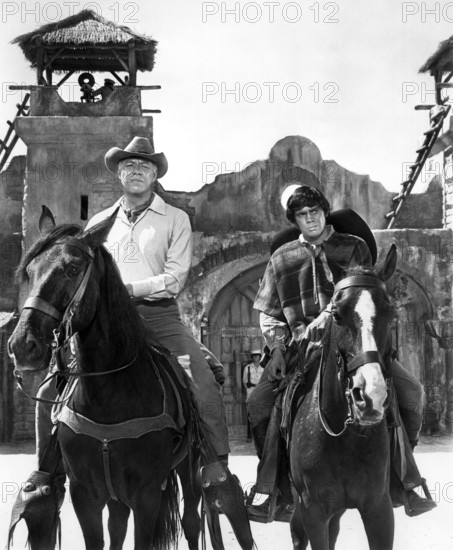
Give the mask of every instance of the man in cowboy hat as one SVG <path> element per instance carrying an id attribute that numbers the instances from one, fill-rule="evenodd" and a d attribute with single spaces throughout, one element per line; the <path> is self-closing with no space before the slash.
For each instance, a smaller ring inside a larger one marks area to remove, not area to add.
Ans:
<path id="1" fill-rule="evenodd" d="M 245 529 L 248 524 L 240 486 L 228 469 L 229 440 L 225 409 L 220 386 L 199 343 L 192 336 L 186 326 L 182 323 L 176 298 L 184 286 L 191 266 L 192 252 L 192 233 L 188 215 L 183 211 L 168 204 L 155 192 L 156 180 L 166 174 L 168 168 L 167 159 L 163 153 L 155 153 L 151 141 L 144 137 L 136 137 L 123 149 L 115 147 L 106 152 L 105 163 L 110 171 L 118 175 L 124 194 L 113 206 L 95 215 L 87 224 L 88 229 L 111 215 L 117 210 L 117 215 L 105 245 L 112 255 L 119 269 L 123 281 L 140 314 L 158 342 L 168 349 L 187 368 L 194 382 L 193 387 L 194 397 L 207 438 L 217 457 L 203 468 L 203 486 L 219 484 L 219 473 L 225 484 L 229 483 L 229 497 L 218 500 L 224 504 L 223 510 L 234 527 Z M 241 522 L 244 517 L 247 522 L 246 527 Z"/>
<path id="2" fill-rule="evenodd" d="M 88 229 L 117 212 L 115 221 L 105 244 L 116 263 L 126 287 L 140 314 L 150 329 L 150 335 L 179 359 L 180 364 L 188 369 L 194 382 L 192 389 L 208 445 L 202 445 L 203 462 L 202 475 L 203 490 L 209 507 L 225 513 L 237 535 L 251 547 L 253 542 L 244 502 L 244 496 L 238 480 L 228 469 L 229 439 L 224 405 L 220 385 L 224 380 L 222 367 L 211 353 L 192 337 L 188 329 L 182 323 L 178 306 L 175 299 L 185 284 L 191 264 L 192 248 L 192 234 L 189 219 L 185 212 L 166 203 L 155 192 L 155 181 L 167 172 L 167 159 L 163 153 L 155 153 L 150 139 L 135 136 L 125 149 L 114 147 L 105 154 L 105 162 L 108 169 L 118 175 L 124 194 L 113 206 L 95 215 L 87 224 Z M 50 377 L 40 388 L 38 396 L 42 401 L 37 404 L 36 434 L 39 471 L 51 472 L 56 496 L 56 514 L 63 502 L 65 474 L 60 457 L 51 443 L 52 424 L 49 403 L 56 398 L 55 384 Z M 16 509 L 21 511 L 24 504 L 18 501 Z M 215 526 L 210 525 L 210 529 L 216 537 Z M 207 514 L 209 522 L 212 516 Z"/>
<path id="3" fill-rule="evenodd" d="M 335 283 L 353 266 L 371 266 L 376 255 L 374 239 L 369 228 L 363 227 L 359 220 L 364 221 L 353 211 L 346 212 L 350 227 L 349 233 L 336 231 L 326 220 L 336 219 L 333 213 L 330 217 L 330 205 L 326 198 L 315 186 L 295 185 L 283 200 L 287 218 L 295 227 L 276 237 L 272 255 L 261 283 L 254 305 L 260 312 L 260 325 L 270 356 L 261 380 L 248 400 L 247 407 L 257 453 L 261 461 L 259 472 L 265 472 L 266 479 L 275 479 L 264 466 L 267 458 L 262 456 L 268 448 L 274 448 L 265 441 L 274 404 L 274 390 L 278 381 L 286 375 L 287 366 L 284 354 L 291 340 L 299 343 L 306 335 L 306 329 L 310 326 L 310 334 L 321 336 L 330 315 L 329 305 Z M 405 426 L 412 448 L 416 445 L 421 426 L 422 414 L 423 389 L 420 383 L 395 359 L 392 366 L 392 376 Z M 276 520 L 287 521 L 290 516 L 288 508 L 292 499 L 288 490 L 275 508 L 271 509 L 270 500 L 258 506 L 248 503 L 249 518 L 261 522 Z M 432 509 L 436 504 L 430 499 L 421 499 L 412 489 L 407 496 L 410 515 L 416 515 Z M 260 492 L 264 492 L 265 482 L 259 482 Z M 363 238 L 353 235 L 352 225 Z"/>
<path id="4" fill-rule="evenodd" d="M 175 299 L 184 286 L 190 269 L 192 256 L 192 233 L 189 218 L 185 212 L 166 203 L 155 192 L 155 181 L 166 174 L 168 168 L 167 159 L 163 153 L 155 153 L 150 139 L 143 137 L 136 137 L 123 149 L 115 147 L 106 152 L 105 162 L 108 169 L 119 177 L 124 194 L 115 204 L 92 217 L 86 226 L 87 230 L 119 210 L 105 245 L 114 258 L 127 289 L 138 310 L 159 342 L 178 357 L 190 356 L 190 373 L 193 378 L 200 414 L 220 459 L 225 461 L 230 451 L 226 419 L 221 391 L 201 349 L 181 320 L 179 309 Z"/>

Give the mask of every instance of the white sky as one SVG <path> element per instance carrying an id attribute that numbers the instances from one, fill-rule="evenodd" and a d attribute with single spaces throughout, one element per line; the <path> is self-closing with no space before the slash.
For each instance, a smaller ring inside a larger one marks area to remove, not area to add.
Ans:
<path id="1" fill-rule="evenodd" d="M 398 0 L 358 0 L 279 2 L 202 2 L 194 0 L 158 0 L 127 2 L 99 1 L 1 2 L 0 64 L 3 76 L 0 121 L 13 118 L 21 93 L 7 94 L 8 83 L 35 83 L 35 77 L 18 46 L 9 44 L 13 38 L 87 7 L 96 8 L 105 17 L 155 38 L 159 43 L 154 72 L 139 75 L 138 84 L 160 84 L 163 90 L 143 92 L 143 107 L 163 110 L 154 119 L 154 138 L 156 150 L 166 152 L 170 168 L 162 183 L 166 189 L 193 191 L 210 182 L 217 173 L 235 171 L 258 159 L 265 159 L 275 142 L 290 134 L 310 138 L 319 148 L 324 159 L 333 159 L 349 170 L 369 175 L 392 190 L 397 190 L 404 177 L 404 163 L 412 162 L 428 123 L 428 113 L 414 111 L 414 105 L 433 102 L 433 79 L 427 75 L 418 75 L 418 69 L 444 39 L 453 34 L 453 2 L 402 2 Z M 71 79 L 75 101 L 80 95 L 75 74 Z M 101 85 L 104 75 L 96 74 L 96 81 Z M 223 93 L 236 87 L 239 93 Z M 412 93 L 404 96 L 404 88 Z"/>

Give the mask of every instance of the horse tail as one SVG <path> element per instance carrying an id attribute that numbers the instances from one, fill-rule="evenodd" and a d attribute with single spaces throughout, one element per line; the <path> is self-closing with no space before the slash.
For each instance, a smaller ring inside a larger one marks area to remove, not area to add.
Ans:
<path id="1" fill-rule="evenodd" d="M 179 510 L 179 493 L 176 472 L 173 470 L 168 477 L 165 490 L 162 492 L 159 512 L 156 521 L 152 545 L 153 550 L 170 550 L 176 547 L 179 539 L 181 522 Z"/>

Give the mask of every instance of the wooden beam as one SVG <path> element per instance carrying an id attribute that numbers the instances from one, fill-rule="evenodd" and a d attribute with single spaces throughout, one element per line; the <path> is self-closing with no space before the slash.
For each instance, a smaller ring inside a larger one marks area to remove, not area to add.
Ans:
<path id="1" fill-rule="evenodd" d="M 145 85 L 141 86 L 136 86 L 141 90 L 154 90 L 161 89 L 161 85 Z"/>
<path id="2" fill-rule="evenodd" d="M 46 62 L 43 68 L 46 69 L 50 67 L 52 63 L 66 48 L 65 47 L 61 47 L 50 59 L 46 59 Z"/>
<path id="3" fill-rule="evenodd" d="M 129 70 L 129 68 L 125 61 L 120 57 L 116 51 L 116 50 L 113 49 L 111 50 L 116 58 L 120 63 L 123 67 L 126 72 L 130 71 Z"/>
<path id="4" fill-rule="evenodd" d="M 129 78 L 130 86 L 136 86 L 137 82 L 137 72 L 136 57 L 135 42 L 131 41 L 128 45 L 129 47 L 128 51 L 129 53 L 128 57 L 129 73 Z"/>
<path id="5" fill-rule="evenodd" d="M 13 90 L 28 90 L 28 91 L 35 88 L 41 87 L 43 86 L 31 85 L 10 85 L 9 84 L 8 89 Z M 47 87 L 56 89 L 59 87 L 57 86 L 53 85 Z"/>
<path id="6" fill-rule="evenodd" d="M 42 80 L 44 79 L 43 75 L 44 57 L 44 51 L 41 44 L 41 39 L 39 36 L 35 38 L 35 42 L 37 46 L 37 83 L 38 85 L 42 84 Z"/>
<path id="7" fill-rule="evenodd" d="M 122 86 L 124 86 L 126 85 L 122 78 L 114 71 L 110 71 L 110 72 Z"/>
<path id="8" fill-rule="evenodd" d="M 66 80 L 70 78 L 75 71 L 73 70 L 72 70 L 66 74 L 57 84 L 56 87 L 59 88 Z"/>
<path id="9" fill-rule="evenodd" d="M 453 76 L 453 71 L 451 72 L 445 77 L 444 82 L 446 83 L 450 81 Z"/>

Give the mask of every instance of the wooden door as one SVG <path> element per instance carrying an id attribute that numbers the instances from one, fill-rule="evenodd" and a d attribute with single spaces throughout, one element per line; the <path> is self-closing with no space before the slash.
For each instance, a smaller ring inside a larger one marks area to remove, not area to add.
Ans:
<path id="1" fill-rule="evenodd" d="M 259 312 L 253 309 L 253 304 L 266 264 L 262 264 L 244 272 L 224 287 L 218 294 L 209 313 L 207 326 L 203 332 L 203 341 L 222 362 L 225 370 L 226 379 L 223 389 L 223 393 L 229 430 L 231 438 L 246 438 L 246 416 L 245 401 L 246 395 L 242 383 L 242 375 L 244 367 L 251 361 L 250 350 L 256 348 L 262 348 L 262 339 L 259 324 Z"/>

